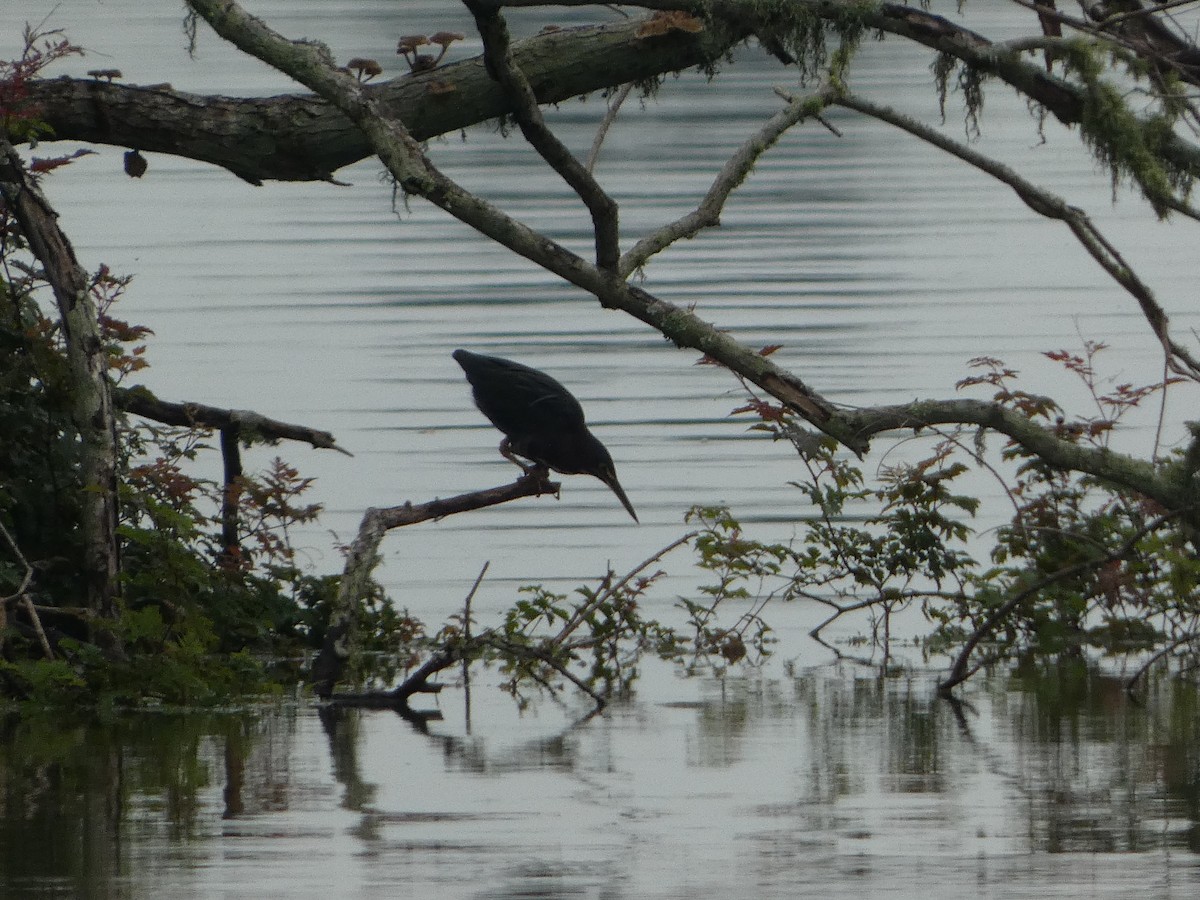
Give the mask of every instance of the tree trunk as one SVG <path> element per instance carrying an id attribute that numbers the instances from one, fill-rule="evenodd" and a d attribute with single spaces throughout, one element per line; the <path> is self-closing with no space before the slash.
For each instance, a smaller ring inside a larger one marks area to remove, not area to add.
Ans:
<path id="1" fill-rule="evenodd" d="M 97 309 L 90 293 L 90 277 L 78 262 L 70 242 L 58 227 L 56 214 L 12 146 L 0 138 L 0 194 L 16 220 L 32 254 L 39 260 L 58 304 L 71 382 L 72 418 L 82 448 L 80 482 L 83 489 L 83 561 L 87 595 L 85 601 L 92 618 L 93 639 L 110 649 L 118 649 L 111 632 L 104 624 L 116 617 L 119 556 L 117 537 L 116 434 L 110 382 L 107 375 L 107 357 L 102 340 Z"/>

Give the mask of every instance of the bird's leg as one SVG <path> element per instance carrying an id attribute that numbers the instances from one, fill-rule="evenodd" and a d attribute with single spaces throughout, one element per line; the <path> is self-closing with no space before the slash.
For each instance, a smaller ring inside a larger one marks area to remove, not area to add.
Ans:
<path id="1" fill-rule="evenodd" d="M 534 477 L 540 480 L 547 480 L 549 473 L 548 467 L 538 463 L 528 465 L 519 458 L 512 450 L 510 441 L 506 436 L 499 445 L 499 450 L 502 456 L 522 469 L 522 478 L 529 477 Z"/>
<path id="2" fill-rule="evenodd" d="M 522 469 L 523 473 L 527 475 L 531 468 L 527 466 L 512 452 L 511 443 L 507 436 L 499 443 L 499 452 L 505 458 Z"/>

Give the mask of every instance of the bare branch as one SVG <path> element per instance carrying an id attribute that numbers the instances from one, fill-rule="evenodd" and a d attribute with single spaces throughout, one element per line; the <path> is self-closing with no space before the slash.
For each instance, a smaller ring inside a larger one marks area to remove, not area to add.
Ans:
<path id="1" fill-rule="evenodd" d="M 271 180 L 332 182 L 333 173 L 376 152 L 354 124 L 335 106 L 308 93 L 248 98 L 202 95 L 176 90 L 169 85 L 135 85 L 65 77 L 35 81 L 29 85 L 29 100 L 52 130 L 41 141 L 74 140 L 171 154 L 218 165 L 255 185 Z M 564 29 L 513 42 L 512 58 L 531 84 L 539 103 L 556 103 L 625 82 L 640 81 L 714 61 L 749 32 L 737 21 L 696 34 L 677 32 L 648 46 L 635 38 L 637 23 L 622 22 Z M 363 91 L 388 115 L 404 122 L 415 140 L 424 141 L 509 114 L 510 101 L 476 56 L 423 72 L 363 86 Z"/>
<path id="2" fill-rule="evenodd" d="M 696 536 L 698 532 L 689 532 L 656 552 L 633 568 L 616 583 L 607 585 L 595 595 L 592 601 L 579 607 L 571 618 L 551 640 L 554 645 L 562 645 L 587 617 L 598 607 L 609 600 L 627 585 L 632 579 L 675 549 L 687 543 Z"/>
<path id="3" fill-rule="evenodd" d="M 144 388 L 130 389 L 117 388 L 114 393 L 115 405 L 125 411 L 165 424 L 183 427 L 198 426 L 217 429 L 238 427 L 241 440 L 263 439 L 268 441 L 283 439 L 305 442 L 318 449 L 331 449 L 348 456 L 354 455 L 337 445 L 334 436 L 329 432 L 272 419 L 250 410 L 237 410 L 215 407 L 195 402 L 170 402 L 161 400 Z"/>
<path id="4" fill-rule="evenodd" d="M 536 469 L 509 485 L 461 494 L 444 500 L 438 499 L 415 505 L 410 503 L 386 508 L 369 508 L 364 514 L 357 536 L 349 548 L 336 599 L 331 610 L 324 643 L 313 665 L 311 679 L 318 697 L 329 698 L 351 654 L 352 630 L 358 608 L 370 590 L 371 574 L 379 561 L 378 547 L 388 530 L 507 502 L 524 497 L 558 493 L 561 484 L 547 480 L 545 469 Z M 451 665 L 458 657 L 453 657 L 445 665 Z"/>
<path id="5" fill-rule="evenodd" d="M 599 185 L 590 172 L 548 128 L 538 105 L 538 100 L 528 81 L 513 60 L 507 24 L 496 10 L 486 10 L 473 0 L 464 0 L 474 17 L 485 48 L 485 62 L 490 73 L 502 86 L 512 105 L 513 112 L 524 136 L 542 157 L 581 198 L 592 216 L 597 267 L 605 271 L 616 272 L 619 252 L 618 206 Z"/>
<path id="6" fill-rule="evenodd" d="M 662 227 L 638 241 L 636 245 L 621 258 L 619 270 L 624 277 L 644 266 L 648 259 L 680 239 L 692 237 L 702 229 L 719 225 L 720 215 L 731 193 L 743 183 L 758 160 L 791 127 L 807 118 L 815 117 L 833 100 L 833 92 L 828 88 L 801 98 L 786 98 L 787 105 L 767 121 L 760 130 L 745 141 L 726 162 L 697 208 L 679 219 Z"/>
<path id="7" fill-rule="evenodd" d="M 615 120 L 620 109 L 632 91 L 634 86 L 633 82 L 628 82 L 620 87 L 608 104 L 605 115 L 597 131 L 585 163 L 585 168 L 589 173 L 593 173 L 604 141 L 611 126 Z"/>
<path id="8" fill-rule="evenodd" d="M 1178 373 L 1194 380 L 1200 380 L 1200 362 L 1185 348 L 1173 341 L 1168 330 L 1168 316 L 1149 287 L 1141 280 L 1116 249 L 1103 235 L 1083 210 L 1069 204 L 1061 198 L 1031 183 L 1014 170 L 912 118 L 855 95 L 841 94 L 832 98 L 831 102 L 873 117 L 903 130 L 953 155 L 1008 185 L 1029 208 L 1039 215 L 1064 222 L 1080 243 L 1106 272 L 1137 301 L 1147 322 L 1162 345 L 1169 366 Z M 1200 212 L 1187 205 L 1188 215 L 1200 218 Z"/>

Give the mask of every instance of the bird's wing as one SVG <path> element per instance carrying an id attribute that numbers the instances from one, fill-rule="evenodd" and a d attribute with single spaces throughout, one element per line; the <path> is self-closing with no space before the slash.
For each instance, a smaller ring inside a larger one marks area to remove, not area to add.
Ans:
<path id="1" fill-rule="evenodd" d="M 512 361 L 492 357 L 487 359 L 487 364 L 467 373 L 478 406 L 501 430 L 508 434 L 581 428 L 584 423 L 584 413 L 577 399 L 556 380 L 542 372 Z"/>

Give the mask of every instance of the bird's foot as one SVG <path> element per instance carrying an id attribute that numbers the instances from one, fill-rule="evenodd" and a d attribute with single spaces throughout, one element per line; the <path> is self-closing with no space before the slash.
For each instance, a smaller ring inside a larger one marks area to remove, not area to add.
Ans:
<path id="1" fill-rule="evenodd" d="M 522 478 L 530 477 L 541 470 L 540 478 L 545 479 L 548 475 L 548 469 L 543 465 L 536 463 L 527 464 L 512 451 L 511 445 L 509 439 L 505 438 L 499 445 L 499 451 L 504 458 L 511 462 L 522 470 Z"/>
<path id="2" fill-rule="evenodd" d="M 522 467 L 523 473 L 518 480 L 524 480 L 528 479 L 543 483 L 549 482 L 550 478 L 550 471 L 546 466 L 539 464 L 535 464 L 528 466 L 518 463 Z"/>

